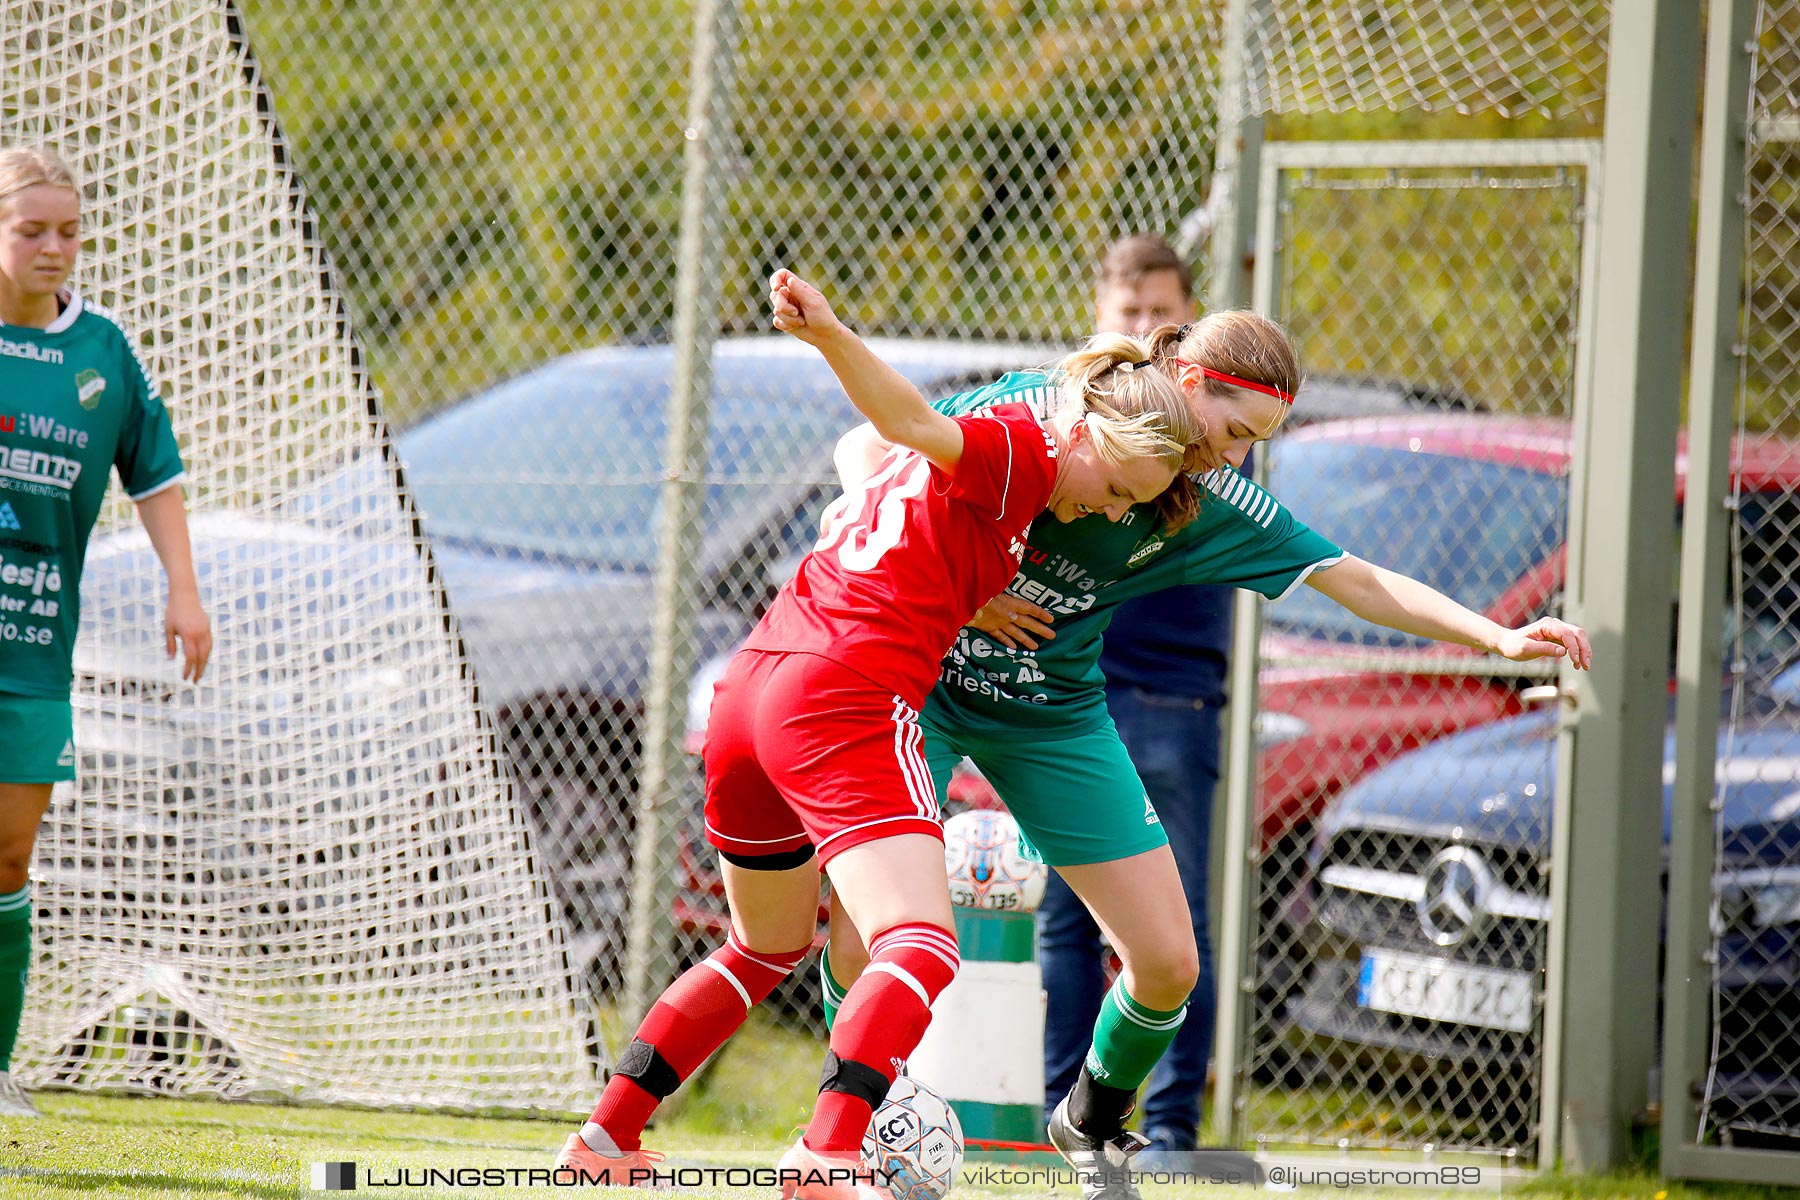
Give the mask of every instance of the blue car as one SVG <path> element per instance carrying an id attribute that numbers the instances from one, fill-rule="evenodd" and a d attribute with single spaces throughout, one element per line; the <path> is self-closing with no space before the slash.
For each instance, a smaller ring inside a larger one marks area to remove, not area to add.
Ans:
<path id="1" fill-rule="evenodd" d="M 1396 760 L 1347 789 L 1324 814 L 1308 859 L 1307 878 L 1290 913 L 1303 929 L 1309 966 L 1287 1009 L 1286 1044 L 1360 1088 L 1397 1101 L 1412 1099 L 1443 1108 L 1452 1124 L 1438 1141 L 1516 1144 L 1536 1138 L 1538 1056 L 1549 914 L 1550 832 L 1557 726 L 1554 713 L 1538 712 L 1444 738 Z M 1717 1127 L 1743 1132 L 1800 1128 L 1800 715 L 1790 693 L 1784 702 L 1764 696 L 1760 711 L 1720 737 L 1722 813 L 1714 924 L 1719 931 L 1719 1066 L 1711 1083 L 1711 1119 Z M 1674 746 L 1672 732 L 1664 746 L 1663 836 L 1667 845 L 1672 797 Z M 1646 997 L 1644 1020 L 1657 1020 L 1657 1006 Z"/>

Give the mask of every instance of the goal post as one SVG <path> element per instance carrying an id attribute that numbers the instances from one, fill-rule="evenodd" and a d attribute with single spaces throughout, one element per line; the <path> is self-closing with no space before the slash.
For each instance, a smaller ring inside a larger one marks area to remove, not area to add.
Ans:
<path id="1" fill-rule="evenodd" d="M 225 0 L 0 0 L 0 144 L 50 145 L 85 181 L 85 249 L 75 286 L 117 316 L 167 400 L 186 459 L 196 562 L 217 642 L 201 685 L 183 685 L 161 653 L 162 578 L 148 544 L 116 488 L 89 552 L 75 694 L 79 780 L 56 789 L 33 865 L 34 946 L 26 1014 L 13 1067 L 26 1085 L 481 1110 L 573 1110 L 590 1097 L 600 1058 L 594 1012 L 571 970 L 562 926 L 388 445 L 388 435 L 234 10 Z"/>

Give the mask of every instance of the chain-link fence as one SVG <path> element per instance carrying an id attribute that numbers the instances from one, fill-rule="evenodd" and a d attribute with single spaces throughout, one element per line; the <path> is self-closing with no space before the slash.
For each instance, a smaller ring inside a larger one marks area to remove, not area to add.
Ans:
<path id="1" fill-rule="evenodd" d="M 1556 713 L 1524 715 L 1522 688 L 1555 670 L 1498 672 L 1493 659 L 1435 650 L 1428 640 L 1364 624 L 1321 594 L 1306 589 L 1266 610 L 1256 769 L 1260 898 L 1249 952 L 1254 972 L 1245 1125 L 1274 1141 L 1498 1147 L 1534 1154 L 1542 1039 L 1538 1013 L 1547 921 L 1548 748 Z M 1344 549 L 1414 577 L 1509 626 L 1559 612 L 1578 337 L 1584 312 L 1583 246 L 1591 237 L 1593 143 L 1517 143 L 1485 146 L 1420 144 L 1386 164 L 1393 147 L 1270 145 L 1264 149 L 1275 238 L 1266 287 L 1312 370 L 1380 381 L 1413 398 L 1416 414 L 1303 428 L 1284 436 L 1269 452 L 1271 489 Z M 1462 911 L 1459 888 L 1484 895 L 1486 912 Z M 1456 228 L 1453 242 L 1426 234 Z"/>
<path id="2" fill-rule="evenodd" d="M 1726 609 L 1728 697 L 1719 733 L 1713 838 L 1714 897 L 1711 945 L 1711 1052 L 1698 1096 L 1702 1138 L 1727 1144 L 1759 1145 L 1776 1138 L 1789 1147 L 1800 1126 L 1800 1014 L 1793 985 L 1800 962 L 1800 826 L 1795 801 L 1800 780 L 1800 588 L 1800 384 L 1800 280 L 1793 255 L 1800 244 L 1800 109 L 1794 100 L 1800 77 L 1800 5 L 1759 4 L 1753 41 L 1744 204 L 1745 248 L 1738 428 L 1732 451 L 1733 510 Z"/>
<path id="3" fill-rule="evenodd" d="M 766 331 L 764 281 L 774 266 L 789 266 L 824 284 L 866 331 L 911 336 L 1062 340 L 1086 331 L 1087 287 L 1099 251 L 1118 229 L 1170 230 L 1202 199 L 1211 153 L 1217 10 L 1127 3 L 1037 5 L 1022 14 L 957 5 L 811 3 L 737 5 L 729 73 L 736 119 L 711 184 L 726 193 L 720 319 L 729 332 Z M 391 0 L 349 7 L 246 0 L 244 14 L 391 419 L 403 426 L 558 354 L 602 344 L 667 342 L 671 335 L 694 6 L 683 3 L 591 9 Z"/>
<path id="4" fill-rule="evenodd" d="M 1416 5 L 1390 0 L 1344 5 L 1316 5 L 1283 0 L 1248 0 L 1246 25 L 1247 89 L 1252 109 L 1274 113 L 1449 112 L 1492 115 L 1502 124 L 1529 116 L 1598 125 L 1604 103 L 1605 47 L 1612 8 L 1606 0 Z"/>
<path id="5" fill-rule="evenodd" d="M 1258 725 L 1258 903 L 1248 955 L 1252 995 L 1240 1129 L 1274 1142 L 1488 1149 L 1532 1157 L 1540 1147 L 1542 1090 L 1560 1063 L 1544 1060 L 1550 878 L 1550 849 L 1558 722 L 1555 690 L 1423 663 L 1409 676 L 1385 674 L 1366 627 L 1343 629 L 1340 663 L 1284 636 L 1295 619 L 1278 605 L 1267 612 Z M 1429 202 L 1408 192 L 1460 185 L 1395 170 L 1320 172 L 1319 163 L 1376 164 L 1392 149 L 1340 144 L 1326 148 L 1269 145 L 1277 191 L 1261 197 L 1277 260 L 1259 297 L 1303 339 L 1311 366 L 1372 346 L 1421 372 L 1420 392 L 1457 411 L 1414 427 L 1292 434 L 1272 452 L 1274 489 L 1292 505 L 1320 442 L 1363 438 L 1403 457 L 1450 455 L 1428 477 L 1441 490 L 1475 466 L 1537 484 L 1497 491 L 1473 484 L 1408 505 L 1405 527 L 1351 510 L 1321 525 L 1381 521 L 1380 562 L 1443 565 L 1442 589 L 1509 622 L 1559 610 L 1571 416 L 1593 304 L 1580 258 L 1592 245 L 1591 157 L 1535 184 L 1563 194 L 1544 211 L 1508 172 L 1479 171 L 1429 224 L 1464 231 L 1455 248 L 1422 236 L 1411 218 Z M 1797 961 L 1791 753 L 1795 644 L 1794 353 L 1794 81 L 1799 25 L 1785 5 L 1758 5 L 1747 186 L 1740 425 L 1731 453 L 1731 596 L 1724 626 L 1727 718 L 1718 734 L 1710 945 L 1694 953 L 1712 972 L 1706 1068 L 1692 1083 L 1703 1144 L 1794 1146 L 1799 1063 L 1788 982 Z M 1337 112 L 1404 85 L 1340 82 L 1290 106 Z M 1383 219 L 1359 225 L 1357 207 L 1331 193 L 1375 190 Z M 1792 1178 L 1792 1163 L 1733 1167 L 1712 1159 L 1706 1171 Z M 1353 494 L 1388 511 L 1407 476 Z M 1270 46 L 1325 23 L 1279 22 Z M 1532 568 L 1483 576 L 1522 550 Z M 1674 781 L 1674 731 L 1664 749 L 1664 786 Z M 1470 375 L 1444 362 L 1465 356 L 1487 360 Z M 1685 456 L 1674 473 L 1678 499 L 1688 499 Z M 1594 429 L 1589 453 L 1605 453 L 1606 431 Z M 1569 988 L 1585 986 L 1572 963 Z"/>
<path id="6" fill-rule="evenodd" d="M 598 11 L 392 1 L 355 10 L 248 0 L 243 10 L 388 412 L 485 700 L 499 725 L 588 980 L 605 997 L 617 993 L 623 968 L 643 749 L 673 335 L 694 7 L 676 4 Z M 931 394 L 1047 359 L 1084 331 L 1097 253 L 1119 230 L 1173 230 L 1203 199 L 1211 151 L 1218 12 L 1209 6 L 1052 5 L 1006 14 L 958 5 L 750 5 L 735 10 L 717 80 L 732 118 L 707 183 L 723 192 L 717 263 L 719 341 L 712 365 L 711 430 L 692 586 L 700 605 L 681 655 L 704 681 L 749 629 L 810 540 L 833 483 L 829 445 L 855 417 L 815 354 L 767 330 L 763 280 L 778 265 L 809 275 Z M 661 978 L 724 930 L 723 901 L 688 789 Z M 691 719 L 705 718 L 703 685 Z"/>
<path id="7" fill-rule="evenodd" d="M 628 953 L 659 984 L 723 934 L 723 895 L 698 828 L 696 767 L 647 744 L 657 704 L 685 712 L 693 748 L 710 682 L 808 546 L 834 484 L 829 446 L 855 416 L 815 354 L 766 331 L 762 281 L 778 265 L 807 274 L 930 395 L 1045 361 L 1088 330 L 1095 258 L 1121 232 L 1199 230 L 1214 158 L 1221 54 L 1241 55 L 1246 111 L 1268 127 L 1252 206 L 1260 302 L 1291 326 L 1315 386 L 1388 418 L 1292 428 L 1270 455 L 1272 486 L 1291 511 L 1352 552 L 1404 571 L 1511 625 L 1560 608 L 1575 399 L 1586 369 L 1597 154 L 1611 7 L 1603 1 L 1444 5 L 1239 0 L 1231 4 L 693 3 L 522 7 L 492 0 L 0 2 L 9 73 L 4 136 L 62 141 L 92 179 L 97 241 L 88 284 L 152 337 L 207 515 L 277 517 L 400 572 L 309 576 L 290 622 L 251 622 L 227 676 L 261 698 L 218 701 L 242 735 L 204 744 L 257 768 L 204 780 L 220 824 L 191 848 L 282 860 L 331 850 L 275 838 L 300 774 L 310 787 L 406 803 L 332 827 L 348 841 L 390 821 L 454 855 L 476 834 L 437 827 L 440 788 L 406 773 L 432 755 L 327 720 L 251 718 L 278 689 L 274 646 L 318 642 L 306 679 L 348 702 L 426 670 L 451 784 L 527 897 L 547 880 L 555 912 L 530 929 L 597 997 L 613 1041 L 624 1033 Z M 1238 1097 L 1240 1132 L 1281 1141 L 1502 1148 L 1531 1157 L 1539 1143 L 1554 711 L 1532 706 L 1534 677 L 1364 625 L 1306 588 L 1268 610 L 1257 735 L 1238 767 L 1254 780 L 1258 903 L 1248 953 L 1254 1003 Z M 1769 470 L 1742 479 L 1736 657 L 1749 661 L 1730 762 L 1789 754 L 1777 737 L 1791 703 L 1795 502 L 1782 441 L 1796 431 L 1796 22 L 1786 1 L 1761 6 L 1746 310 L 1746 431 Z M 1714 1126 L 1748 1133 L 1795 1126 L 1791 1008 L 1793 839 L 1765 819 L 1759 845 L 1721 839 L 1719 1051 L 1705 1101 Z M 232 603 L 255 615 L 272 568 L 303 573 L 310 553 L 233 524 L 217 543 L 263 545 L 268 561 L 221 565 Z M 416 539 L 356 371 L 365 363 L 423 531 Z M 93 730 L 137 721 L 98 681 L 81 698 Z M 199 772 L 192 746 L 154 768 L 106 766 L 105 783 Z M 270 107 L 259 114 L 225 21 L 239 15 Z M 706 452 L 696 472 L 676 449 L 694 401 Z M 404 667 L 344 633 L 360 620 L 381 627 Z M 818 1028 L 803 981 L 783 995 L 788 1018 Z M 656 615 L 680 596 L 694 614 L 659 642 Z M 683 354 L 720 335 L 691 395 Z M 91 641 L 116 660 L 133 608 Z M 380 611 L 346 612 L 319 598 L 350 588 Z M 672 501 L 697 514 L 676 539 L 661 528 Z M 317 749 L 295 772 L 276 746 Z M 371 755 L 407 780 L 371 779 Z M 43 863 L 75 861 L 49 837 Z M 694 63 L 698 31 L 721 43 Z"/>

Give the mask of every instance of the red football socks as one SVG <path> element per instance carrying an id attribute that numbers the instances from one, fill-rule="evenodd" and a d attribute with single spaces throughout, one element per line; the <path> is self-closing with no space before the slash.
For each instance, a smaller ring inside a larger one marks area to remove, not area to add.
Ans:
<path id="1" fill-rule="evenodd" d="M 630 1049 L 621 1057 L 591 1117 L 623 1151 L 640 1148 L 642 1132 L 656 1106 L 742 1025 L 750 1008 L 764 1000 L 807 954 L 811 945 L 779 954 L 749 951 L 732 934 L 725 945 L 677 979 L 656 1002 L 638 1030 Z"/>
<path id="2" fill-rule="evenodd" d="M 883 931 L 870 941 L 871 962 L 848 992 L 832 1028 L 827 1076 L 803 1141 L 814 1150 L 853 1150 L 859 1148 L 873 1113 L 903 1063 L 913 1052 L 930 1022 L 930 1005 L 954 978 L 960 962 L 955 936 L 939 926 L 921 922 L 898 925 Z"/>

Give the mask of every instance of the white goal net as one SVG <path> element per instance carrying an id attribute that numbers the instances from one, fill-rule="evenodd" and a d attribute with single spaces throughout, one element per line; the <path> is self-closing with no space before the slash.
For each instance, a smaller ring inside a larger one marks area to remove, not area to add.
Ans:
<path id="1" fill-rule="evenodd" d="M 119 317 L 166 395 L 187 461 L 197 563 L 218 644 L 202 685 L 182 685 L 161 649 L 162 573 L 123 500 L 107 510 L 89 556 L 75 690 L 80 781 L 57 789 L 33 865 L 35 947 L 24 1028 L 13 1064 L 28 1085 L 486 1109 L 568 1109 L 589 1095 L 596 1062 L 591 1016 L 570 974 L 564 936 L 385 443 L 386 436 L 233 14 L 223 0 L 0 0 L 0 144 L 48 144 L 73 162 L 87 184 L 87 247 L 76 285 Z"/>

